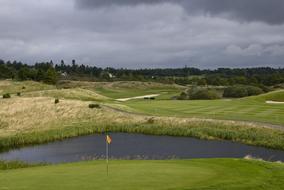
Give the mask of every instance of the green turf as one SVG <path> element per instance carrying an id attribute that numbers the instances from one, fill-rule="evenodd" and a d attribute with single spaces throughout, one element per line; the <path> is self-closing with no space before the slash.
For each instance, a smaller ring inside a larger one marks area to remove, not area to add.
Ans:
<path id="1" fill-rule="evenodd" d="M 154 101 L 136 100 L 125 102 L 124 104 L 134 109 L 147 114 L 170 116 L 195 117 L 224 119 L 235 120 L 253 121 L 269 123 L 273 124 L 277 124 L 284 125 L 284 104 L 268 104 L 264 101 L 271 99 L 278 100 L 282 97 L 284 97 L 284 91 L 279 91 L 259 96 L 240 99 L 235 99 L 227 100 L 229 99 L 213 100 L 186 100 L 182 101 L 176 100 L 158 100 Z"/>
<path id="2" fill-rule="evenodd" d="M 271 190 L 279 190 L 284 188 L 284 164 L 269 163 L 257 161 L 253 161 L 233 159 L 198 159 L 196 160 L 179 160 L 157 161 L 110 161 L 108 178 L 106 174 L 106 166 L 105 161 L 95 161 L 49 166 L 42 166 L 22 169 L 0 170 L 0 189 L 23 190 L 51 190 L 55 189 L 82 190 L 100 189 L 131 190 L 153 189 L 158 190 L 165 189 L 170 190 L 179 189 L 204 190 L 208 189 L 228 190 L 258 190 L 262 189 Z"/>

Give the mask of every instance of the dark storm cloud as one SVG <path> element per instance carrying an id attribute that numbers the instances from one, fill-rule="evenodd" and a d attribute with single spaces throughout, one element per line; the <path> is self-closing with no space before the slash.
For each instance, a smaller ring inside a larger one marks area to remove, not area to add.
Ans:
<path id="1" fill-rule="evenodd" d="M 77 0 L 77 6 L 80 8 L 94 8 L 112 6 L 112 5 L 119 6 L 131 6 L 143 4 L 149 4 L 170 3 L 177 4 L 181 6 L 186 9 L 189 14 L 199 14 L 197 13 L 208 14 L 214 16 L 221 16 L 226 17 L 232 19 L 236 19 L 240 21 L 245 21 L 249 22 L 254 21 L 258 21 L 265 22 L 271 24 L 280 24 L 284 23 L 284 0 Z"/>
<path id="2" fill-rule="evenodd" d="M 27 63 L 33 63 L 37 61 L 51 61 L 58 63 L 63 58 L 66 63 L 70 63 L 72 59 L 76 59 L 77 63 L 105 67 L 109 66 L 114 67 L 140 68 L 151 67 L 182 67 L 186 65 L 202 68 L 231 67 L 249 67 L 264 66 L 283 67 L 284 53 L 284 24 L 279 24 L 282 20 L 282 1 L 268 0 L 233 0 L 177 0 L 173 1 L 165 0 L 148 1 L 124 0 L 99 0 L 85 1 L 71 0 L 0 0 L 0 59 L 9 60 L 20 60 Z M 258 2 L 252 9 L 252 3 L 246 2 Z"/>

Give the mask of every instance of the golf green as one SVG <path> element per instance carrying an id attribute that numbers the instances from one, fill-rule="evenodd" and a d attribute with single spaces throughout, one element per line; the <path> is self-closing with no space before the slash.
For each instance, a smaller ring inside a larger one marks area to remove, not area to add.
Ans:
<path id="1" fill-rule="evenodd" d="M 111 160 L 109 166 L 109 175 L 106 174 L 106 164 L 104 160 L 46 166 L 42 166 L 20 169 L 0 170 L 0 189 L 23 190 L 43 190 L 64 189 L 73 190 L 114 189 L 118 190 L 149 189 L 192 189 L 196 190 L 215 189 L 221 190 L 230 189 L 246 190 L 251 189 L 256 190 L 260 189 L 279 190 L 284 188 L 284 165 L 282 164 L 248 160 L 236 159 L 196 159 L 194 160 L 173 160 L 161 161 L 127 160 Z"/>

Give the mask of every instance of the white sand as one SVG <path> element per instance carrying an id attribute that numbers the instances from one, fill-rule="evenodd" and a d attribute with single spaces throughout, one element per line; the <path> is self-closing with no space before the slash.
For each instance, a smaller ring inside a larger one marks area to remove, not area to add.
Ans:
<path id="1" fill-rule="evenodd" d="M 284 102 L 272 101 L 266 101 L 267 104 L 284 104 Z"/>
<path id="2" fill-rule="evenodd" d="M 161 94 L 151 94 L 149 95 L 139 96 L 128 98 L 115 99 L 118 101 L 126 101 L 136 99 L 140 99 L 147 98 L 156 97 L 160 95 Z"/>

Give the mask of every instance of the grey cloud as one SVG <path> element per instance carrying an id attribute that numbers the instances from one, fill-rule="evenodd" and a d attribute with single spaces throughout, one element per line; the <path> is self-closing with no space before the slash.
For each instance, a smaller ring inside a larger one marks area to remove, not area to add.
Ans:
<path id="1" fill-rule="evenodd" d="M 249 22 L 254 21 L 259 21 L 271 24 L 280 24 L 284 23 L 284 0 L 77 0 L 77 6 L 80 8 L 87 8 L 87 9 L 103 7 L 112 6 L 132 6 L 144 4 L 151 4 L 168 3 L 177 4 L 181 6 L 190 14 L 205 14 L 215 16 L 221 16 L 226 17 L 232 19 L 236 19 L 240 21 L 245 21 Z"/>
<path id="2" fill-rule="evenodd" d="M 110 66 L 115 67 L 142 68 L 149 67 L 182 67 L 186 65 L 202 68 L 233 67 L 271 66 L 276 67 L 283 66 L 284 54 L 284 25 L 270 25 L 263 22 L 238 22 L 223 17 L 227 15 L 208 16 L 200 14 L 201 8 L 193 14 L 187 14 L 184 7 L 190 4 L 181 6 L 182 0 L 178 4 L 163 0 L 153 2 L 148 1 L 147 6 L 133 6 L 140 4 L 140 1 L 110 1 L 104 0 L 91 2 L 99 4 L 88 4 L 82 2 L 61 0 L 52 1 L 48 0 L 12 0 L 0 0 L 0 59 L 11 60 L 20 60 L 31 64 L 37 61 L 48 61 L 52 59 L 56 64 L 63 58 L 67 63 L 74 59 L 79 63 L 104 67 Z M 194 7 L 207 7 L 211 10 L 208 4 L 202 5 L 202 0 L 195 1 L 191 0 L 191 3 L 195 2 Z M 100 9 L 89 10 L 84 7 L 105 7 Z M 114 5 L 109 7 L 106 1 Z M 127 6 L 119 6 L 120 2 Z"/>

